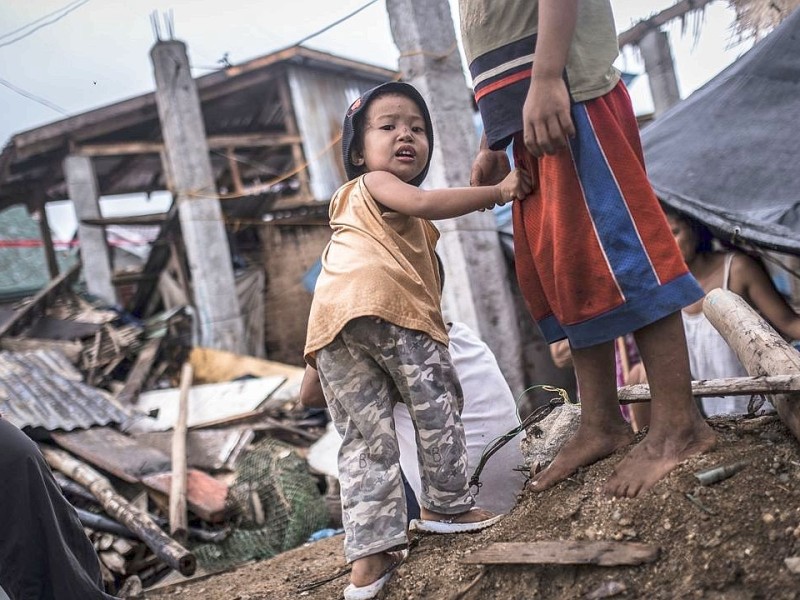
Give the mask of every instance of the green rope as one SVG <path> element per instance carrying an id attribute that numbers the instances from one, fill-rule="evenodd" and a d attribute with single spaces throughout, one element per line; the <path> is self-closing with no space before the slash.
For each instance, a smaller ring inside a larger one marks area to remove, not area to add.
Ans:
<path id="1" fill-rule="evenodd" d="M 544 419 L 558 406 L 569 404 L 577 405 L 578 403 L 571 400 L 566 390 L 551 385 L 534 385 L 522 391 L 517 398 L 516 406 L 524 394 L 536 389 L 541 389 L 548 392 L 553 392 L 557 394 L 544 405 L 539 407 L 529 415 L 516 427 L 488 443 L 483 452 L 476 468 L 470 480 L 469 485 L 476 488 L 475 495 L 479 492 L 482 485 L 480 481 L 480 474 L 491 456 L 520 433 L 525 430 L 531 425 Z"/>

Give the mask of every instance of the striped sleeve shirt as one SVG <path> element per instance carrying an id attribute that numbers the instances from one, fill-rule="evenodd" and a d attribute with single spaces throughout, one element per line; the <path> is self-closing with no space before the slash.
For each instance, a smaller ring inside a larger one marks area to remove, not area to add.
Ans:
<path id="1" fill-rule="evenodd" d="M 494 149 L 504 149 L 516 133 L 522 130 L 522 107 L 529 87 L 538 27 L 538 0 L 459 0 L 462 37 L 472 79 L 476 102 L 479 108 L 490 147 Z M 566 77 L 573 102 L 583 102 L 603 95 L 612 90 L 619 80 L 619 73 L 612 65 L 619 51 L 610 0 L 579 0 L 576 29 L 570 49 L 566 69 Z"/>

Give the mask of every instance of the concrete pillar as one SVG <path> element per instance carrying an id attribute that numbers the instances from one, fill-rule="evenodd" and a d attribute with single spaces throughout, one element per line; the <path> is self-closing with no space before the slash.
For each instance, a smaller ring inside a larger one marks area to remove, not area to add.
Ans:
<path id="1" fill-rule="evenodd" d="M 434 127 L 435 146 L 431 168 L 424 187 L 433 188 L 467 186 L 473 158 L 477 152 L 478 136 L 474 127 L 471 92 L 464 76 L 448 0 L 386 0 L 394 40 L 400 52 L 399 67 L 405 81 L 415 86 L 428 101 Z M 503 373 L 515 394 L 522 391 L 524 383 L 520 337 L 508 278 L 515 276 L 507 271 L 492 213 L 476 213 L 436 223 L 442 234 L 438 249 L 446 268 L 444 307 L 447 318 L 465 322 L 475 330 L 494 352 Z"/>
<path id="2" fill-rule="evenodd" d="M 656 118 L 681 100 L 676 77 L 668 33 L 655 29 L 647 33 L 639 43 L 639 48 L 643 58 L 648 78 L 654 105 L 654 114 Z"/>
<path id="3" fill-rule="evenodd" d="M 113 274 L 110 253 L 106 238 L 105 226 L 83 224 L 84 219 L 98 219 L 102 217 L 99 202 L 99 191 L 95 171 L 90 157 L 70 155 L 64 159 L 63 168 L 69 196 L 73 203 L 78 221 L 78 232 L 83 272 L 88 292 L 110 305 L 117 304 L 116 294 L 112 281 Z"/>
<path id="4" fill-rule="evenodd" d="M 209 158 L 209 152 L 198 93 L 191 75 L 185 43 L 177 41 L 157 42 L 151 50 L 156 86 L 156 98 L 169 174 L 178 207 L 180 222 L 192 279 L 196 314 L 200 330 L 200 343 L 204 346 L 235 352 L 244 352 L 244 326 L 236 293 L 233 269 L 222 213 Z"/>

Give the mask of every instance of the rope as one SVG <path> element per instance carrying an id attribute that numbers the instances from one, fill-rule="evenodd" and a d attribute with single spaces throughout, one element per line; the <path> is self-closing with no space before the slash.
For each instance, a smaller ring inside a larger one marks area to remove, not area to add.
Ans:
<path id="1" fill-rule="evenodd" d="M 522 421 L 520 425 L 490 442 L 484 450 L 469 483 L 470 487 L 476 487 L 475 495 L 477 495 L 482 485 L 480 481 L 480 475 L 489 458 L 520 433 L 525 430 L 531 425 L 545 419 L 556 407 L 566 404 L 579 404 L 570 400 L 568 393 L 564 389 L 548 385 L 534 385 L 522 391 L 517 398 L 517 405 L 524 394 L 536 389 L 541 389 L 548 392 L 553 392 L 558 395 L 552 398 L 544 405 L 535 410 Z"/>

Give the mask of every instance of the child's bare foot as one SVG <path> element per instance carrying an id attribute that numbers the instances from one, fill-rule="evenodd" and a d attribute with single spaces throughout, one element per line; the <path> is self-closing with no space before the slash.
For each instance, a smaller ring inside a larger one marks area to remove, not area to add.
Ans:
<path id="1" fill-rule="evenodd" d="M 604 486 L 604 490 L 607 494 L 620 497 L 635 497 L 648 490 L 657 482 L 683 461 L 692 456 L 708 451 L 715 445 L 716 436 L 704 420 L 698 419 L 685 432 L 679 433 L 662 428 L 656 432 L 652 429 L 646 436 L 616 467 L 614 473 Z"/>
<path id="2" fill-rule="evenodd" d="M 389 571 L 403 560 L 403 552 L 379 552 L 353 561 L 350 577 L 351 583 L 357 587 L 364 587 L 373 583 L 382 577 Z"/>
<path id="3" fill-rule="evenodd" d="M 549 466 L 537 474 L 532 474 L 532 478 L 528 486 L 533 491 L 542 491 L 550 488 L 569 477 L 580 467 L 591 464 L 612 454 L 617 450 L 629 444 L 633 438 L 633 434 L 625 423 L 621 421 L 611 429 L 598 429 L 581 425 L 560 451 Z"/>

